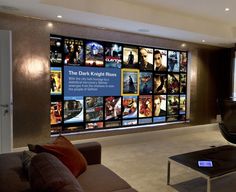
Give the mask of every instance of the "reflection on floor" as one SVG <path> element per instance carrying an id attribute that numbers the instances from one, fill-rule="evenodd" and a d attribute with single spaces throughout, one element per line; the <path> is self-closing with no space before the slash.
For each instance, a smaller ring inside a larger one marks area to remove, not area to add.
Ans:
<path id="1" fill-rule="evenodd" d="M 172 164 L 171 179 L 171 186 L 166 186 L 167 161 L 167 157 L 173 155 L 208 148 L 214 146 L 229 144 L 220 134 L 217 123 L 208 125 L 190 127 L 167 130 L 139 133 L 101 138 L 95 139 L 103 145 L 102 158 L 102 162 L 114 171 L 140 192 L 206 192 L 206 187 L 207 183 L 205 179 L 201 178 L 197 173 L 191 170 Z M 236 174 L 212 181 L 212 192 L 234 192 L 236 188 Z"/>

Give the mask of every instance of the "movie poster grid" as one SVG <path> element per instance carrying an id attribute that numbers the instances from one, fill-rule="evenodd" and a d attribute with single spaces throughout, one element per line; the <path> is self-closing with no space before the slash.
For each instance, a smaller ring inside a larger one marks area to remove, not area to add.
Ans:
<path id="1" fill-rule="evenodd" d="M 176 121 L 186 121 L 186 100 L 187 78 L 187 69 L 188 57 L 187 52 L 181 51 L 158 49 L 125 45 L 115 43 L 92 41 L 75 38 L 69 38 L 57 36 L 50 36 L 50 62 L 51 68 L 50 77 L 51 87 L 50 91 L 51 95 L 50 121 L 52 134 L 57 133 L 65 133 L 76 132 L 84 130 L 89 130 L 138 125 L 144 124 L 169 122 Z M 67 65 L 81 67 L 85 66 L 96 67 L 117 68 L 122 70 L 121 75 L 121 96 L 114 96 L 101 97 L 95 96 L 88 97 L 83 96 L 67 97 L 63 97 L 63 67 Z"/>

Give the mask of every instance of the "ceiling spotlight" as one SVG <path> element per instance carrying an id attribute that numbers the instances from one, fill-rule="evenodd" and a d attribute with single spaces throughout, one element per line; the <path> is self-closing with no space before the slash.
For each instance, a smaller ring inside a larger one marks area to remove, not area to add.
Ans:
<path id="1" fill-rule="evenodd" d="M 202 42 L 205 43 L 206 42 L 203 38 Z"/>
<path id="2" fill-rule="evenodd" d="M 225 10 L 227 13 L 230 9 L 229 8 L 225 8 Z"/>
<path id="3" fill-rule="evenodd" d="M 57 18 L 62 18 L 62 16 L 61 15 L 57 15 Z"/>
<path id="4" fill-rule="evenodd" d="M 48 24 L 48 27 L 53 27 L 53 23 L 52 22 L 48 22 L 47 26 Z"/>
<path id="5" fill-rule="evenodd" d="M 182 42 L 181 47 L 186 47 L 186 45 L 187 44 L 183 43 Z"/>

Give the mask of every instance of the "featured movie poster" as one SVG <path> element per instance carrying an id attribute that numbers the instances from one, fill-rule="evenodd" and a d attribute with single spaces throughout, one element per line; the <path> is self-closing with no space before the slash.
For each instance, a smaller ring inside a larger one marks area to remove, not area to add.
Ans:
<path id="1" fill-rule="evenodd" d="M 50 62 L 52 66 L 59 64 L 63 63 L 62 62 L 62 39 L 60 37 L 56 37 L 52 36 L 50 38 Z"/>
<path id="2" fill-rule="evenodd" d="M 50 123 L 51 125 L 60 124 L 62 121 L 62 103 L 61 101 L 57 101 L 55 102 L 51 102 L 50 113 Z"/>
<path id="3" fill-rule="evenodd" d="M 89 122 L 91 123 L 86 123 L 86 129 L 92 129 L 103 128 L 104 127 L 104 123 L 102 122 Z"/>
<path id="4" fill-rule="evenodd" d="M 121 80 L 122 86 L 122 90 L 121 90 L 122 95 L 138 95 L 139 93 L 139 75 L 139 70 L 131 69 L 122 69 L 122 76 Z"/>
<path id="5" fill-rule="evenodd" d="M 139 52 L 139 64 L 140 70 L 149 71 L 153 71 L 153 49 L 149 48 L 140 47 Z"/>
<path id="6" fill-rule="evenodd" d="M 179 114 L 179 95 L 168 95 L 167 98 L 167 115 L 175 115 Z"/>
<path id="7" fill-rule="evenodd" d="M 178 93 L 179 91 L 179 74 L 168 74 L 168 93 Z"/>
<path id="8" fill-rule="evenodd" d="M 138 105 L 137 102 L 138 102 L 137 100 L 137 96 L 123 96 L 122 104 L 123 108 L 123 119 L 137 118 L 137 114 L 138 108 L 137 110 Z"/>
<path id="9" fill-rule="evenodd" d="M 85 97 L 85 119 L 87 122 L 98 121 L 99 121 L 103 120 L 103 97 L 97 97 L 93 96 L 95 97 Z"/>
<path id="10" fill-rule="evenodd" d="M 167 75 L 165 74 L 159 74 L 155 73 L 154 76 L 154 94 L 162 94 L 167 92 Z"/>
<path id="11" fill-rule="evenodd" d="M 64 51 L 65 55 L 64 64 L 67 65 L 75 65 L 79 66 L 84 64 L 84 55 L 83 40 L 75 39 L 70 39 L 66 38 L 64 41 Z"/>
<path id="12" fill-rule="evenodd" d="M 154 95 L 154 109 L 153 107 L 154 112 L 154 116 L 165 116 L 166 114 L 166 95 Z"/>
<path id="13" fill-rule="evenodd" d="M 50 91 L 51 95 L 57 95 L 62 94 L 62 72 L 60 67 L 51 67 L 50 76 Z"/>
<path id="14" fill-rule="evenodd" d="M 132 119 L 128 120 L 123 120 L 122 125 L 125 126 L 137 125 L 137 119 Z"/>
<path id="15" fill-rule="evenodd" d="M 85 64 L 86 66 L 99 67 L 103 67 L 104 65 L 104 58 L 103 53 L 104 55 L 104 49 L 103 45 L 97 42 L 90 42 L 86 43 L 86 59 Z"/>
<path id="16" fill-rule="evenodd" d="M 186 93 L 187 87 L 187 74 L 181 73 L 180 74 L 180 93 Z"/>
<path id="17" fill-rule="evenodd" d="M 187 52 L 180 52 L 180 72 L 187 72 L 187 65 L 188 61 L 187 56 Z"/>
<path id="18" fill-rule="evenodd" d="M 179 114 L 185 114 L 186 112 L 186 95 L 180 95 L 180 105 Z"/>
<path id="19" fill-rule="evenodd" d="M 64 97 L 64 123 L 76 123 L 83 122 L 84 120 L 83 107 L 84 109 L 83 102 L 83 97 L 81 96 L 77 96 L 75 97 Z"/>
<path id="20" fill-rule="evenodd" d="M 122 46 L 118 44 L 114 44 L 115 43 L 111 44 L 106 44 L 105 49 L 105 67 L 120 68 L 121 68 L 122 62 Z"/>
<path id="21" fill-rule="evenodd" d="M 138 48 L 132 47 L 123 47 L 123 67 L 126 68 L 138 68 Z"/>
<path id="22" fill-rule="evenodd" d="M 154 71 L 163 72 L 167 71 L 167 50 L 155 49 L 153 54 L 154 56 Z"/>
<path id="23" fill-rule="evenodd" d="M 108 96 L 110 97 L 105 97 L 105 120 L 112 120 L 121 119 L 121 97 L 119 96 Z"/>
<path id="24" fill-rule="evenodd" d="M 179 72 L 179 52 L 177 51 L 168 51 L 168 71 L 171 72 Z"/>
<path id="25" fill-rule="evenodd" d="M 152 94 L 153 90 L 152 91 L 153 87 L 153 73 L 149 72 L 140 72 L 140 82 L 139 80 L 140 84 L 139 88 L 140 88 L 139 94 Z"/>
<path id="26" fill-rule="evenodd" d="M 139 97 L 139 118 L 148 117 L 152 117 L 152 108 L 153 110 L 152 96 L 150 95 L 142 95 L 140 96 Z"/>

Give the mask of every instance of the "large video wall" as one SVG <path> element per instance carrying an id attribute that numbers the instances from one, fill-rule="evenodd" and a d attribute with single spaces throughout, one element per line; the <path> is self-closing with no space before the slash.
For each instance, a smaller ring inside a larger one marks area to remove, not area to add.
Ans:
<path id="1" fill-rule="evenodd" d="M 65 133 L 69 133 L 102 129 L 116 128 L 158 123 L 186 121 L 187 64 L 188 64 L 187 52 L 175 50 L 171 50 L 155 47 L 150 47 L 101 41 L 70 37 L 50 35 L 50 63 L 51 105 L 50 112 L 51 134 Z"/>

